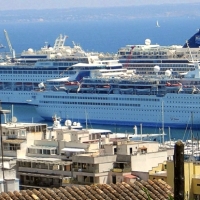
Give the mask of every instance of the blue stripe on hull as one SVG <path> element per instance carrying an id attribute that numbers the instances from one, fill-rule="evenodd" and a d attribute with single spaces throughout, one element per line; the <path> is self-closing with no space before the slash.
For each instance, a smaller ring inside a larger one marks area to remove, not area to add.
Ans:
<path id="1" fill-rule="evenodd" d="M 91 124 L 114 125 L 129 126 L 137 126 L 141 124 L 145 127 L 162 127 L 162 123 L 145 122 L 133 122 L 123 121 L 119 121 L 97 120 L 93 120 L 89 119 L 88 122 L 93 123 Z M 194 124 L 192 125 L 188 124 L 172 123 L 164 123 L 164 127 L 178 128 L 182 128 L 191 127 L 191 125 L 193 129 L 197 129 L 200 128 L 200 124 Z M 73 121 L 77 121 L 81 123 L 85 123 L 86 121 L 85 119 L 77 119 L 73 118 Z M 48 117 L 45 117 L 43 116 L 41 117 L 48 121 L 52 121 L 52 118 Z"/>

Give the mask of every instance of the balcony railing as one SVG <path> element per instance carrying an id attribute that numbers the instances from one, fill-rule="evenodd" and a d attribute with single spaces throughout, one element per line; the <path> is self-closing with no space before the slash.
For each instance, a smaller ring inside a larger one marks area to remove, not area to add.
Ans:
<path id="1" fill-rule="evenodd" d="M 8 135 L 8 139 L 24 139 L 25 141 L 26 137 L 27 136 L 23 136 L 13 135 Z"/>
<path id="2" fill-rule="evenodd" d="M 52 187 L 50 188 L 55 187 L 59 187 L 63 185 L 60 183 L 45 182 L 41 182 L 29 181 L 21 181 L 20 184 L 20 186 L 27 187 L 38 187 L 47 188 Z"/>
<path id="3" fill-rule="evenodd" d="M 75 184 L 84 185 L 88 185 L 95 184 L 95 182 L 85 182 L 79 181 L 75 179 L 71 179 L 73 180 L 70 180 L 70 184 Z"/>
<path id="4" fill-rule="evenodd" d="M 121 173 L 124 172 L 131 172 L 131 168 L 122 168 L 124 169 L 118 168 L 114 168 L 110 170 L 113 172 Z"/>
<path id="5" fill-rule="evenodd" d="M 85 169 L 77 168 L 73 168 L 73 171 L 77 172 L 81 172 L 94 173 L 99 173 L 99 170 L 97 169 L 92 168 L 90 169 Z"/>
<path id="6" fill-rule="evenodd" d="M 15 151 L 20 150 L 20 147 L 9 147 L 7 146 L 2 149 L 5 151 Z"/>

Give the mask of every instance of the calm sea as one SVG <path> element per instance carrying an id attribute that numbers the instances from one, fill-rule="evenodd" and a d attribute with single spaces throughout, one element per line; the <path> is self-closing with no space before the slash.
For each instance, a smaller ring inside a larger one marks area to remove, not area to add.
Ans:
<path id="1" fill-rule="evenodd" d="M 0 34 L 0 42 L 8 48 L 0 51 L 9 50 L 4 34 L 3 29 L 7 31 L 13 48 L 18 53 L 29 48 L 40 49 L 47 42 L 52 46 L 54 45 L 54 41 L 60 34 L 64 34 L 69 37 L 66 42 L 66 45 L 72 45 L 72 41 L 81 45 L 84 50 L 92 51 L 116 53 L 119 48 L 128 44 L 144 44 L 145 39 L 151 39 L 152 44 L 169 45 L 176 44 L 183 45 L 187 39 L 188 39 L 200 28 L 199 19 L 189 18 L 152 18 L 148 19 L 144 19 L 109 21 L 101 21 L 59 22 L 61 23 L 55 22 L 21 23 L 9 24 L 0 24 L 2 31 Z M 160 28 L 156 28 L 156 20 L 159 20 Z"/>
<path id="2" fill-rule="evenodd" d="M 64 34 L 69 37 L 66 42 L 66 45 L 72 45 L 72 41 L 78 44 L 80 44 L 85 51 L 93 51 L 115 53 L 117 52 L 119 48 L 129 44 L 144 44 L 145 39 L 151 39 L 152 44 L 169 45 L 177 44 L 178 45 L 183 45 L 187 39 L 188 39 L 200 28 L 199 23 L 199 19 L 191 18 L 153 18 L 149 19 L 144 19 L 109 21 L 60 22 L 52 23 L 45 22 L 31 23 L 20 23 L 0 24 L 2 31 L 0 35 L 0 43 L 7 47 L 0 50 L 2 52 L 9 51 L 7 43 L 4 36 L 3 29 L 7 31 L 13 48 L 15 49 L 16 53 L 19 53 L 30 48 L 37 50 L 44 46 L 46 41 L 52 46 L 54 45 L 54 41 L 60 34 Z M 25 122 L 43 122 L 51 125 L 51 122 L 44 122 L 42 118 L 35 111 L 34 107 L 26 105 L 13 105 L 13 113 L 18 119 L 18 121 Z M 101 126 L 88 123 L 91 128 L 100 128 L 109 129 L 115 132 L 124 132 L 133 133 L 133 127 L 126 127 L 114 125 Z M 170 129 L 171 138 L 180 139 L 186 139 L 190 136 L 189 131 L 182 129 Z M 142 133 L 159 133 L 161 127 L 150 128 L 144 127 L 142 129 Z M 11 104 L 3 104 L 3 109 L 11 109 Z M 156 28 L 156 20 L 159 20 L 160 28 Z M 168 127 L 165 127 L 165 133 L 167 134 L 166 138 L 168 138 Z M 194 134 L 198 136 L 198 130 L 194 130 Z M 140 133 L 140 127 L 138 127 L 138 133 Z"/>

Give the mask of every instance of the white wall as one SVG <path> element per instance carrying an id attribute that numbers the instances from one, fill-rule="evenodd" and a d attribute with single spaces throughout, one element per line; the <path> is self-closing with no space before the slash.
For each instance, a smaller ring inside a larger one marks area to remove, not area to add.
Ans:
<path id="1" fill-rule="evenodd" d="M 22 149 L 18 150 L 17 151 L 17 158 L 24 158 L 26 156 L 27 150 L 27 142 L 23 142 L 22 144 L 21 142 L 20 148 Z"/>
<path id="2" fill-rule="evenodd" d="M 113 144 L 106 144 L 105 146 L 104 144 L 105 154 L 110 155 L 114 155 L 114 148 L 116 147 L 117 149 L 117 147 L 112 145 Z"/>
<path id="3" fill-rule="evenodd" d="M 167 160 L 167 151 L 164 151 L 160 152 L 150 153 L 142 154 L 132 155 L 131 158 L 131 171 L 136 171 L 147 172 L 153 168 L 151 167 L 154 167 L 158 165 L 160 163 L 162 163 Z"/>
<path id="4" fill-rule="evenodd" d="M 113 168 L 113 162 L 108 162 L 106 163 L 100 163 L 99 166 L 99 173 L 104 172 L 111 171 L 109 170 Z"/>
<path id="5" fill-rule="evenodd" d="M 132 148 L 132 153 L 136 152 L 142 147 L 146 147 L 148 153 L 153 152 L 157 152 L 159 148 L 159 144 L 156 142 L 140 142 L 136 141 L 135 144 L 132 140 L 131 142 L 126 142 L 128 143 L 118 145 L 118 149 L 117 154 L 130 155 L 130 148 Z"/>
<path id="6" fill-rule="evenodd" d="M 27 140 L 26 138 L 27 142 L 27 146 L 29 146 L 34 145 L 34 141 L 36 140 L 40 140 L 43 139 L 43 133 L 42 132 L 38 132 L 34 133 L 31 132 L 27 133 Z"/>
<path id="7" fill-rule="evenodd" d="M 132 175 L 134 175 L 140 178 L 145 181 L 147 181 L 149 178 L 149 173 L 147 172 L 133 171 L 132 170 Z"/>
<path id="8" fill-rule="evenodd" d="M 34 143 L 34 145 L 39 146 L 46 146 L 57 147 L 58 146 L 58 142 L 53 140 L 35 140 Z"/>
<path id="9" fill-rule="evenodd" d="M 99 179 L 99 184 L 107 184 L 108 182 L 108 175 L 104 176 L 100 176 Z"/>
<path id="10" fill-rule="evenodd" d="M 76 148 L 87 148 L 89 144 L 82 143 L 72 142 L 65 142 L 65 147 Z"/>

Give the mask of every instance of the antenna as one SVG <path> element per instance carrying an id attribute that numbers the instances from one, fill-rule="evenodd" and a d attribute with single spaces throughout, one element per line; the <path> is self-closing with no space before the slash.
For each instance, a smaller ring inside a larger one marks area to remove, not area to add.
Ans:
<path id="1" fill-rule="evenodd" d="M 7 32 L 4 28 L 4 33 L 9 47 L 9 49 L 13 60 L 15 57 L 15 51 L 12 46 Z"/>
<path id="2" fill-rule="evenodd" d="M 187 39 L 186 42 L 189 52 L 190 56 L 192 60 L 193 63 L 194 61 L 191 51 L 190 50 L 189 44 Z"/>
<path id="3" fill-rule="evenodd" d="M 164 146 L 164 103 L 162 99 L 162 142 Z"/>
<path id="4" fill-rule="evenodd" d="M 87 112 L 85 110 L 86 122 L 86 129 L 88 129 L 87 118 Z"/>
<path id="5" fill-rule="evenodd" d="M 12 105 L 11 109 L 12 107 L 11 112 L 11 118 L 13 118 L 13 114 L 14 110 L 13 107 L 13 103 Z"/>
<path id="6" fill-rule="evenodd" d="M 137 128 L 136 124 L 133 128 L 135 136 L 136 134 L 137 136 Z"/>
<path id="7" fill-rule="evenodd" d="M 194 154 L 194 149 L 193 144 L 194 140 L 193 129 L 193 112 L 191 112 L 191 130 L 192 144 L 192 157 Z"/>
<path id="8" fill-rule="evenodd" d="M 189 52 L 191 59 L 193 60 L 189 62 L 192 62 L 194 65 L 195 69 L 199 69 L 199 65 L 198 61 L 196 61 L 194 60 L 191 52 L 189 46 L 187 39 L 186 42 Z"/>

